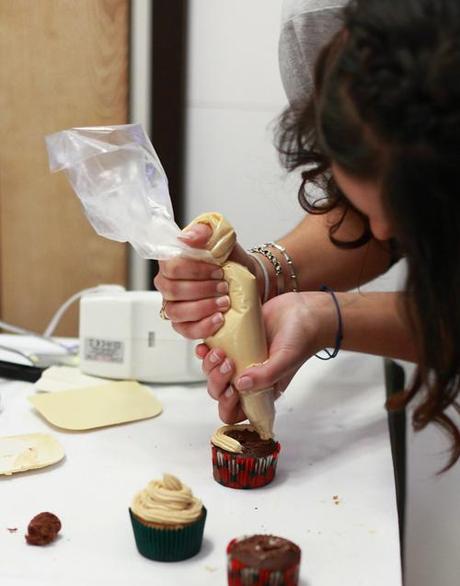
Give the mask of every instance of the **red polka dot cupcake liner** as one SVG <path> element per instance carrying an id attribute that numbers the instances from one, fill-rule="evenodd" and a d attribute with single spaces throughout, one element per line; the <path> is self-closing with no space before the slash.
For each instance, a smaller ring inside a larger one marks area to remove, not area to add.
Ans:
<path id="1" fill-rule="evenodd" d="M 252 489 L 261 487 L 270 483 L 275 477 L 279 453 L 281 448 L 279 442 L 276 442 L 274 452 L 266 456 L 254 457 L 247 457 L 241 454 L 232 454 L 212 445 L 212 456 L 213 476 L 216 481 L 226 487 L 238 489 Z"/>

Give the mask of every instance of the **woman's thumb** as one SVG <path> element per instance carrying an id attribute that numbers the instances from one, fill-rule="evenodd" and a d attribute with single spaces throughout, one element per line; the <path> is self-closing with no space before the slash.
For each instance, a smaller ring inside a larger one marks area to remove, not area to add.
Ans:
<path id="1" fill-rule="evenodd" d="M 284 377 L 289 369 L 284 352 L 277 352 L 270 356 L 268 360 L 259 365 L 251 367 L 242 372 L 236 380 L 234 384 L 237 390 L 242 391 L 255 390 L 259 390 L 272 387 L 280 380 Z"/>
<path id="2" fill-rule="evenodd" d="M 195 248 L 205 248 L 208 241 L 212 234 L 212 228 L 208 224 L 200 223 L 196 223 L 198 224 L 193 224 L 185 228 L 184 230 L 178 238 L 188 245 Z"/>

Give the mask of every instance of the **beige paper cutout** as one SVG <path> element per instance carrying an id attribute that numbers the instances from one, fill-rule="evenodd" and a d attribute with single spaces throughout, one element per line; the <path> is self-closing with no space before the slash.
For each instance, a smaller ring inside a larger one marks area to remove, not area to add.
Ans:
<path id="1" fill-rule="evenodd" d="M 64 366 L 51 366 L 44 371 L 39 379 L 34 384 L 36 391 L 45 392 L 58 392 L 67 390 L 92 386 L 97 386 L 114 382 L 108 379 L 87 375 L 82 373 L 79 368 Z"/>
<path id="2" fill-rule="evenodd" d="M 79 431 L 119 424 L 153 417 L 162 413 L 162 405 L 147 387 L 134 381 L 121 381 L 97 386 L 51 393 L 41 393 L 27 397 L 29 400 L 45 419 L 55 426 L 68 430 Z"/>

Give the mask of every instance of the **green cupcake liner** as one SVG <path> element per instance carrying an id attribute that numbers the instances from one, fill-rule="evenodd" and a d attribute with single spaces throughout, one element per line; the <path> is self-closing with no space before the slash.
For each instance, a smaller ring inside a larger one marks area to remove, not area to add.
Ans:
<path id="1" fill-rule="evenodd" d="M 135 516 L 129 508 L 129 512 L 134 533 L 135 540 L 137 548 L 140 554 L 152 560 L 170 562 L 185 560 L 197 554 L 201 548 L 207 511 L 203 505 L 203 512 L 199 519 L 181 528 L 159 528 L 146 525 Z"/>

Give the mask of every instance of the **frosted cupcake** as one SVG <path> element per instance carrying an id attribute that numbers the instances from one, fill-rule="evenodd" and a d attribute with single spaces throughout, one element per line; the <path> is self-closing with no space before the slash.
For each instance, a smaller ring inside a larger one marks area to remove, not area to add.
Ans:
<path id="1" fill-rule="evenodd" d="M 261 487 L 271 482 L 275 476 L 280 446 L 279 442 L 272 439 L 261 439 L 254 427 L 248 424 L 222 426 L 217 430 L 211 439 L 213 474 L 214 479 L 219 483 L 227 487 L 241 489 L 249 489 Z"/>
<path id="2" fill-rule="evenodd" d="M 193 496 L 191 489 L 183 484 L 177 477 L 165 473 L 162 480 L 153 480 L 141 491 L 136 494 L 129 510 L 137 548 L 142 555 L 150 559 L 158 561 L 178 561 L 187 559 L 198 553 L 201 548 L 206 517 L 206 510 L 199 499 Z"/>
<path id="3" fill-rule="evenodd" d="M 256 585 L 265 586 L 298 586 L 301 549 L 294 543 L 281 537 L 270 535 L 254 535 L 233 540 L 227 545 L 228 576 L 228 586 L 252 586 Z"/>

